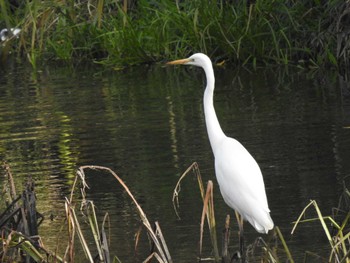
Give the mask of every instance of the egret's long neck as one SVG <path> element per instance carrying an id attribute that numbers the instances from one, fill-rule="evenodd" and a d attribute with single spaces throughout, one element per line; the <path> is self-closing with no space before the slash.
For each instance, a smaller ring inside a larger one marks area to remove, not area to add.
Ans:
<path id="1" fill-rule="evenodd" d="M 204 98 L 203 98 L 205 118 L 208 135 L 209 139 L 214 155 L 215 155 L 216 149 L 215 147 L 220 144 L 220 140 L 225 137 L 225 135 L 222 130 L 218 120 L 216 114 L 213 103 L 213 99 L 215 83 L 214 75 L 212 65 L 204 68 L 206 75 L 207 81 L 207 85 L 204 94 Z"/>

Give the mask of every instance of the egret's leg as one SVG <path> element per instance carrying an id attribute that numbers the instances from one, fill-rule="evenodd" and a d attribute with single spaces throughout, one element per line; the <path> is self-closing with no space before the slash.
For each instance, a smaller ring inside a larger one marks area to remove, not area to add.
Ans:
<path id="1" fill-rule="evenodd" d="M 245 258 L 244 257 L 244 238 L 243 221 L 243 217 L 239 215 L 239 213 L 235 211 L 235 213 L 239 228 L 239 242 L 241 257 Z"/>

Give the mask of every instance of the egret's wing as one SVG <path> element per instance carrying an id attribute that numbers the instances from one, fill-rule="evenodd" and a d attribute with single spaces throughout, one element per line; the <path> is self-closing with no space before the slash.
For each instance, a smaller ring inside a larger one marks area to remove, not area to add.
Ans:
<path id="1" fill-rule="evenodd" d="M 227 137 L 221 142 L 220 149 L 215 152 L 215 169 L 217 178 L 221 192 L 226 203 L 247 219 L 257 228 L 255 224 L 259 222 L 262 226 L 267 225 L 269 221 L 273 224 L 269 215 L 269 211 L 265 189 L 263 178 L 259 167 L 255 160 L 245 148 L 236 140 Z"/>

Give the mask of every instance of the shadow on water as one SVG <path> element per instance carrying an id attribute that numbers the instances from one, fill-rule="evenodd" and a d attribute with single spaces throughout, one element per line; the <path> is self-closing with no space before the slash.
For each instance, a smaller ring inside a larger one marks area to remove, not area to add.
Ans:
<path id="1" fill-rule="evenodd" d="M 182 220 L 178 221 L 172 207 L 172 192 L 180 174 L 194 161 L 198 162 L 205 181 L 213 178 L 217 221 L 218 226 L 223 228 L 227 212 L 233 214 L 223 201 L 214 178 L 213 159 L 206 133 L 202 105 L 204 76 L 200 70 L 189 68 L 165 68 L 159 65 L 148 67 L 134 67 L 126 70 L 109 72 L 99 72 L 100 68 L 84 66 L 79 67 L 51 65 L 34 74 L 31 69 L 21 64 L 14 63 L 1 70 L 0 87 L 0 159 L 8 162 L 11 166 L 17 185 L 22 185 L 29 174 L 35 178 L 39 212 L 54 219 L 44 221 L 39 231 L 47 246 L 54 250 L 58 239 L 56 229 L 62 227 L 64 199 L 69 193 L 77 166 L 91 164 L 109 167 L 118 173 L 130 188 L 150 219 L 160 221 L 171 254 L 175 261 L 190 262 L 196 259 L 201 209 L 199 192 L 194 183 L 183 184 L 180 212 Z M 342 188 L 342 181 L 350 172 L 350 88 L 346 79 L 332 72 L 306 72 L 295 69 L 268 68 L 250 72 L 243 69 L 223 68 L 215 68 L 216 78 L 215 105 L 219 120 L 226 134 L 241 141 L 257 160 L 263 172 L 272 217 L 283 233 L 297 262 L 307 250 L 327 256 L 329 251 L 327 241 L 318 223 L 302 224 L 296 234 L 290 237 L 291 225 L 311 198 L 316 200 L 324 214 L 331 214 L 331 208 L 337 205 Z M 95 202 L 100 218 L 108 210 L 111 220 L 111 253 L 117 255 L 124 262 L 134 262 L 134 235 L 140 225 L 136 212 L 120 187 L 108 176 L 88 176 L 87 181 L 91 188 L 87 195 Z M 247 224 L 246 230 L 247 242 L 253 242 L 258 234 Z M 145 241 L 136 256 L 138 260 L 144 259 L 143 254 L 148 248 Z M 65 242 L 59 242 L 61 250 L 66 246 Z"/>

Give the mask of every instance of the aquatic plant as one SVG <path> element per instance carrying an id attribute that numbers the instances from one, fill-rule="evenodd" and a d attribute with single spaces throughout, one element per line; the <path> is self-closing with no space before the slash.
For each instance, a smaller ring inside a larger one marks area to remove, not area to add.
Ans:
<path id="1" fill-rule="evenodd" d="M 123 188 L 128 195 L 135 206 L 141 221 L 147 232 L 154 248 L 150 255 L 146 258 L 144 262 L 150 261 L 150 259 L 155 258 L 160 262 L 167 263 L 173 263 L 159 224 L 160 223 L 155 222 L 154 228 L 151 224 L 143 210 L 127 186 L 117 174 L 109 168 L 101 166 L 89 165 L 91 166 L 82 166 L 78 169 L 74 184 L 72 188 L 70 199 L 66 199 L 66 208 L 68 205 L 68 209 L 67 213 L 73 215 L 73 217 L 67 216 L 71 226 L 79 226 L 77 218 L 75 215 L 75 209 L 71 204 L 73 200 L 74 193 L 74 189 L 79 179 L 82 185 L 81 191 L 82 195 L 82 206 L 87 210 L 87 214 L 98 252 L 99 258 L 101 262 L 110 262 L 107 238 L 103 227 L 100 235 L 94 207 L 92 200 L 87 202 L 85 195 L 85 191 L 88 186 L 85 180 L 85 170 L 96 170 L 102 172 L 107 172 L 113 176 Z M 76 228 L 83 247 L 86 255 L 90 262 L 94 262 L 92 255 L 80 228 Z M 69 243 L 74 243 L 74 229 L 70 228 L 72 230 L 70 233 L 71 238 Z M 103 226 L 104 226 L 108 215 L 107 213 L 104 218 Z M 74 247 L 70 247 L 70 251 L 74 252 Z"/>
<path id="2" fill-rule="evenodd" d="M 0 249 L 0 256 L 1 262 L 13 262 L 17 260 L 24 262 L 28 262 L 33 259 L 36 262 L 75 262 L 76 236 L 78 237 L 79 243 L 83 250 L 87 261 L 93 263 L 97 258 L 100 262 L 121 262 L 115 255 L 112 261 L 109 249 L 108 227 L 109 217 L 108 213 L 105 214 L 103 221 L 100 228 L 97 218 L 95 207 L 93 201 L 86 198 L 86 190 L 88 186 L 85 180 L 85 170 L 97 170 L 101 172 L 110 173 L 118 182 L 123 188 L 133 202 L 150 239 L 152 250 L 145 260 L 147 262 L 154 258 L 163 263 L 171 263 L 172 260 L 160 227 L 159 223 L 155 222 L 154 227 L 152 226 L 143 210 L 127 186 L 118 175 L 108 168 L 99 166 L 81 166 L 77 171 L 76 176 L 71 191 L 70 197 L 65 197 L 65 206 L 66 218 L 65 222 L 67 229 L 68 242 L 64 256 L 60 257 L 54 253 L 46 249 L 38 233 L 37 229 L 43 219 L 42 215 L 40 222 L 37 218 L 38 212 L 35 205 L 35 195 L 33 183 L 30 180 L 23 194 L 18 196 L 16 194 L 13 178 L 8 165 L 4 164 L 4 168 L 9 181 L 5 193 L 11 202 L 4 211 L 0 215 L 0 230 L 2 234 L 0 238 L 3 245 Z M 81 226 L 82 222 L 88 222 L 91 233 L 82 230 Z M 92 234 L 95 246 L 90 245 L 85 239 Z M 80 204 L 80 209 L 76 208 L 77 201 L 74 199 L 78 199 Z M 80 194 L 79 198 L 74 198 L 78 189 Z M 23 207 L 18 203 L 23 199 Z M 93 250 L 97 250 L 97 255 L 93 255 Z M 59 231 L 59 235 L 62 235 L 62 231 Z"/>
<path id="3" fill-rule="evenodd" d="M 17 194 L 13 176 L 10 168 L 8 164 L 4 163 L 2 167 L 5 173 L 6 180 L 3 187 L 2 198 L 0 199 L 6 201 L 6 207 L 0 214 L 0 228 L 1 236 L 0 238 L 2 245 L 0 249 L 0 262 L 30 262 L 30 260 L 34 260 L 36 262 L 44 262 L 50 260 L 58 262 L 62 262 L 61 258 L 46 250 L 38 233 L 38 228 L 44 219 L 43 215 L 38 212 L 36 208 L 36 200 L 34 188 L 35 185 L 33 180 L 29 178 L 26 184 L 25 189 L 21 194 Z"/>
<path id="4" fill-rule="evenodd" d="M 323 216 L 323 215 L 316 201 L 312 199 L 309 203 L 303 210 L 295 223 L 291 233 L 293 234 L 296 230 L 300 223 L 305 223 L 318 222 L 320 223 L 329 243 L 331 250 L 327 262 L 350 262 L 350 202 L 349 204 L 350 197 L 350 193 L 348 189 L 344 186 L 344 190 L 342 195 L 337 210 L 335 208 L 336 214 L 341 213 L 343 214 L 341 224 L 337 223 L 335 214 L 333 217 L 329 216 Z M 306 216 L 306 212 L 312 207 L 316 210 L 317 218 L 301 219 Z M 331 231 L 327 225 L 327 221 L 330 222 L 333 230 Z M 311 257 L 317 255 L 309 253 Z M 342 205 L 345 209 L 341 209 Z M 333 236 L 331 232 L 335 233 Z M 342 204 L 343 201 L 346 204 Z"/>
<path id="5" fill-rule="evenodd" d="M 65 254 L 61 257 L 45 248 L 44 241 L 40 237 L 37 230 L 43 218 L 36 209 L 35 202 L 34 182 L 29 180 L 24 191 L 21 195 L 17 195 L 12 174 L 8 165 L 4 164 L 3 168 L 7 179 L 1 200 L 8 200 L 7 206 L 0 215 L 1 242 L 0 253 L 1 262 L 28 261 L 33 260 L 37 262 L 74 262 L 77 245 L 82 246 L 87 262 L 93 262 L 97 259 L 101 262 L 121 262 L 116 255 L 112 258 L 109 246 L 108 227 L 109 229 L 109 214 L 105 213 L 102 222 L 98 222 L 93 201 L 86 198 L 86 192 L 88 188 L 85 174 L 87 170 L 93 170 L 111 175 L 115 178 L 133 203 L 150 240 L 152 249 L 144 262 L 149 262 L 153 259 L 162 263 L 171 263 L 172 259 L 158 221 L 152 225 L 141 207 L 128 187 L 116 173 L 107 167 L 97 166 L 82 166 L 78 168 L 74 182 L 72 186 L 70 196 L 65 198 L 66 219 L 64 224 L 67 228 L 68 243 Z M 278 226 L 276 226 L 266 240 L 259 237 L 245 249 L 243 255 L 231 252 L 229 243 L 231 238 L 230 217 L 226 217 L 225 226 L 222 238 L 222 246 L 221 255 L 219 252 L 214 209 L 213 192 L 214 188 L 212 182 L 208 181 L 206 191 L 202 180 L 198 164 L 194 162 L 180 177 L 173 193 L 173 202 L 176 213 L 179 217 L 179 195 L 184 179 L 192 173 L 196 177 L 203 205 L 200 227 L 199 232 L 199 259 L 205 259 L 211 262 L 243 262 L 245 257 L 249 262 L 257 260 L 261 262 L 294 262 L 292 254 Z M 292 234 L 300 223 L 320 222 L 330 245 L 330 252 L 327 261 L 337 263 L 349 261 L 350 255 L 350 216 L 349 207 L 350 194 L 344 184 L 344 191 L 335 214 L 331 216 L 323 216 L 316 202 L 312 200 L 304 209 L 295 224 Z M 205 218 L 206 218 L 214 254 L 202 250 L 202 243 L 204 232 Z M 315 207 L 317 218 L 300 220 L 310 207 Z M 90 244 L 85 240 L 92 234 L 95 244 Z M 135 248 L 139 243 L 140 230 L 136 235 Z M 90 232 L 82 229 L 81 224 L 88 224 Z M 336 231 L 330 231 L 326 221 L 331 223 Z M 319 260 L 323 260 L 318 255 L 311 254 Z M 336 223 L 338 218 L 342 218 L 341 223 Z M 242 246 L 239 239 L 237 245 Z M 62 236 L 62 229 L 58 234 Z M 77 235 L 79 243 L 75 241 Z M 95 256 L 93 250 L 97 251 Z M 336 216 L 341 213 L 341 217 Z"/>

